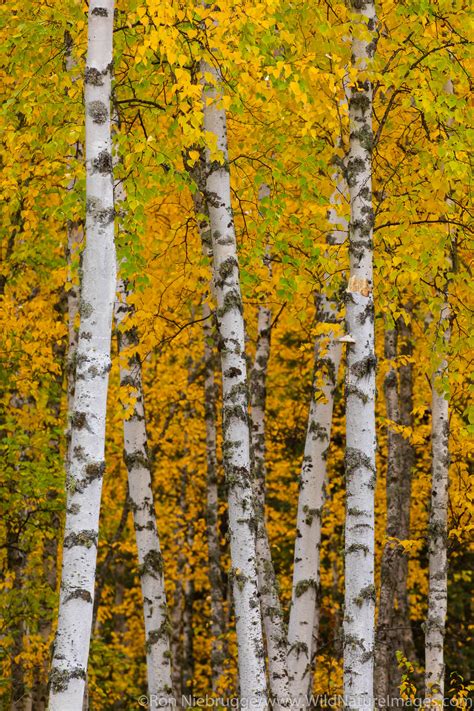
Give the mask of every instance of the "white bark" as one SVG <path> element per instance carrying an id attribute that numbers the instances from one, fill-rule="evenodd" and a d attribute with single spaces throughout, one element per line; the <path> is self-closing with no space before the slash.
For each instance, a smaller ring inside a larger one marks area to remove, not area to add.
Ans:
<path id="1" fill-rule="evenodd" d="M 326 459 L 330 441 L 334 396 L 341 357 L 342 345 L 338 339 L 339 303 L 321 294 L 317 298 L 317 317 L 319 322 L 334 325 L 334 329 L 315 341 L 315 368 L 312 397 L 310 406 L 299 492 L 293 575 L 292 596 L 288 633 L 288 665 L 291 695 L 296 708 L 304 709 L 307 705 L 306 699 L 311 687 L 313 664 L 317 651 L 317 641 L 319 625 L 318 591 L 319 583 L 319 556 L 321 540 L 321 517 L 325 496 L 324 490 L 327 474 Z M 327 238 L 328 244 L 342 244 L 347 236 L 347 220 L 338 214 L 338 208 L 346 190 L 345 181 L 340 179 L 332 196 L 328 220 L 334 228 Z M 318 371 L 322 379 L 318 385 Z M 326 342 L 325 353 L 321 352 Z"/>
<path id="2" fill-rule="evenodd" d="M 315 345 L 315 373 L 300 481 L 293 573 L 292 598 L 288 631 L 288 664 L 291 696 L 296 709 L 305 709 L 312 677 L 312 659 L 316 652 L 313 636 L 317 615 L 316 607 L 319 582 L 319 568 L 321 533 L 321 516 L 325 498 L 326 460 L 330 439 L 334 396 L 341 355 L 341 346 L 335 324 L 334 333 L 325 336 L 328 340 L 325 352 L 321 348 L 322 337 L 317 339 Z M 337 324 L 337 306 L 321 294 L 318 298 L 318 317 L 321 322 Z M 321 368 L 322 382 L 318 383 L 318 372 Z"/>
<path id="3" fill-rule="evenodd" d="M 217 388 L 215 380 L 215 372 L 217 348 L 217 336 L 214 326 L 214 315 L 210 305 L 211 297 L 215 301 L 214 280 L 211 276 L 208 293 L 202 305 L 204 348 L 204 412 L 206 427 L 206 462 L 207 466 L 206 509 L 206 522 L 211 608 L 211 669 L 212 689 L 216 693 L 222 675 L 225 656 L 224 634 L 226 629 L 222 590 L 222 580 L 221 557 L 219 539 L 219 514 L 218 480 L 216 407 L 217 399 Z M 200 158 L 192 167 L 185 158 L 186 168 L 193 179 L 197 189 L 193 194 L 193 203 L 203 254 L 212 261 L 212 241 L 208 209 L 205 197 L 205 177 L 208 169 L 204 149 L 199 149 Z"/>
<path id="4" fill-rule="evenodd" d="M 127 303 L 127 291 L 123 281 L 119 281 L 115 312 L 116 322 L 119 329 L 120 379 L 121 386 L 131 388 L 135 401 L 132 415 L 123 420 L 124 454 L 128 475 L 130 505 L 133 515 L 138 554 L 140 579 L 143 601 L 146 647 L 148 693 L 153 701 L 152 707 L 168 709 L 172 707 L 172 689 L 170 660 L 169 621 L 163 571 L 163 562 L 157 528 L 148 451 L 141 364 L 138 356 L 129 356 L 123 362 L 123 352 L 137 344 L 133 329 L 120 330 L 120 326 L 132 313 L 132 309 Z"/>
<path id="5" fill-rule="evenodd" d="M 110 369 L 110 345 L 116 274 L 115 261 L 113 188 L 110 113 L 111 71 L 114 6 L 113 0 L 92 0 L 89 6 L 88 50 L 85 83 L 86 131 L 86 211 L 86 245 L 84 253 L 81 292 L 81 323 L 78 341 L 74 409 L 71 420 L 71 450 L 67 486 L 67 506 L 58 625 L 50 678 L 50 711 L 81 711 L 83 699 L 91 632 L 101 491 L 104 468 L 104 448 L 108 373 Z"/>
<path id="6" fill-rule="evenodd" d="M 447 280 L 440 316 L 440 326 L 443 330 L 442 343 L 442 360 L 432 378 L 432 473 L 431 502 L 429 524 L 429 585 L 427 618 L 425 622 L 425 696 L 428 706 L 443 706 L 445 665 L 444 664 L 444 642 L 447 608 L 447 574 L 448 568 L 447 549 L 448 527 L 449 477 L 449 400 L 443 391 L 442 380 L 448 377 L 447 347 L 450 340 L 450 312 Z M 454 94 L 454 85 L 449 77 L 443 89 L 449 95 Z M 447 192 L 446 201 L 448 207 L 451 201 Z M 450 133 L 453 120 L 451 118 L 448 123 Z M 453 264 L 450 257 L 448 266 L 453 269 Z"/>
<path id="7" fill-rule="evenodd" d="M 258 583 L 268 662 L 269 685 L 274 707 L 280 709 L 288 705 L 289 699 L 286 632 L 268 536 L 265 512 L 265 496 L 266 474 L 265 456 L 266 452 L 265 427 L 266 383 L 268 363 L 270 354 L 271 310 L 263 306 L 258 311 L 257 345 L 251 380 L 251 411 L 254 495 L 257 525 L 257 557 Z"/>
<path id="8" fill-rule="evenodd" d="M 171 709 L 174 703 L 171 673 L 170 630 L 169 615 L 164 580 L 164 569 L 157 526 L 153 492 L 151 466 L 149 458 L 141 361 L 138 355 L 126 352 L 139 344 L 135 328 L 127 324 L 127 320 L 133 316 L 134 309 L 129 302 L 130 291 L 121 278 L 117 284 L 117 295 L 114 312 L 117 327 L 120 367 L 120 383 L 122 387 L 130 389 L 134 402 L 132 415 L 123 419 L 124 458 L 127 469 L 129 501 L 133 516 L 138 556 L 140 582 L 142 591 L 147 669 L 147 683 L 150 708 Z M 115 184 L 115 206 L 118 214 L 120 205 L 125 203 L 126 195 L 122 181 Z M 118 124 L 118 116 L 114 115 L 114 125 Z M 114 166 L 120 156 L 114 154 Z"/>
<path id="9" fill-rule="evenodd" d="M 249 708 L 267 708 L 267 696 L 262 629 L 257 584 L 255 514 L 251 483 L 250 458 L 250 443 L 243 310 L 238 269 L 237 250 L 231 200 L 227 147 L 226 116 L 224 110 L 218 107 L 220 95 L 218 88 L 205 84 L 203 94 L 204 129 L 216 137 L 218 149 L 222 152 L 224 163 L 212 162 L 207 150 L 208 172 L 206 176 L 205 198 L 208 206 L 212 239 L 214 271 L 218 313 L 223 391 L 223 417 L 224 461 L 228 493 L 230 542 L 232 566 L 233 591 L 236 619 L 239 665 L 239 677 L 241 700 Z M 217 85 L 220 80 L 217 70 L 202 61 L 202 75 L 209 71 Z"/>
<path id="10" fill-rule="evenodd" d="M 447 376 L 447 361 L 445 356 L 434 374 L 432 385 L 432 474 L 431 505 L 429 521 L 429 585 L 427 618 L 425 622 L 425 696 L 428 705 L 443 707 L 444 693 L 444 641 L 447 607 L 447 539 L 449 467 L 449 402 L 441 388 L 441 379 Z M 447 325 L 449 318 L 449 304 L 444 302 L 440 319 L 445 328 L 443 341 L 447 344 L 450 337 L 450 331 Z"/>
<path id="11" fill-rule="evenodd" d="M 347 289 L 346 310 L 346 324 L 348 339 L 346 385 L 346 501 L 345 546 L 344 680 L 344 692 L 348 708 L 366 710 L 373 706 L 375 588 L 374 583 L 374 509 L 376 433 L 375 428 L 375 371 L 373 285 L 373 218 L 371 177 L 372 167 L 372 86 L 368 78 L 356 79 L 356 86 L 352 87 L 349 105 L 349 120 L 350 138 L 347 172 L 351 211 L 350 226 L 350 277 Z M 352 0 L 353 20 L 352 61 L 356 71 L 365 72 L 369 59 L 374 55 L 376 36 L 376 18 L 373 0 L 358 2 Z"/>

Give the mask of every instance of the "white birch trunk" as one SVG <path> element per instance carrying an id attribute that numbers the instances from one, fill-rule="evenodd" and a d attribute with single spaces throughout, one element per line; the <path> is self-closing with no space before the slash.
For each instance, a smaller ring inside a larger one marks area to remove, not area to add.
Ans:
<path id="1" fill-rule="evenodd" d="M 136 337 L 132 329 L 120 329 L 125 319 L 131 315 L 133 309 L 127 303 L 127 290 L 122 280 L 118 282 L 118 297 L 115 308 L 116 323 L 119 328 L 120 379 L 121 386 L 131 388 L 135 402 L 132 415 L 123 420 L 124 446 L 124 455 L 128 476 L 130 506 L 133 514 L 135 533 L 138 553 L 140 582 L 142 591 L 145 629 L 148 691 L 151 708 L 172 709 L 172 690 L 170 656 L 170 629 L 163 571 L 163 562 L 157 528 L 148 451 L 141 364 L 138 356 L 130 356 L 123 361 L 123 353 L 136 344 Z"/>
<path id="2" fill-rule="evenodd" d="M 170 622 L 164 580 L 164 569 L 156 519 L 148 444 L 141 362 L 138 355 L 124 356 L 130 348 L 138 345 L 138 338 L 134 327 L 126 328 L 126 322 L 134 313 L 133 307 L 128 303 L 130 292 L 123 280 L 119 279 L 117 285 L 117 295 L 114 312 L 117 327 L 120 367 L 120 383 L 122 387 L 131 389 L 131 395 L 135 399 L 132 416 L 123 419 L 124 455 L 128 476 L 129 501 L 133 516 L 139 566 L 139 574 L 142 593 L 147 667 L 147 683 L 150 708 L 171 709 L 174 703 L 171 670 L 170 637 Z M 115 185 L 115 196 L 116 212 L 127 197 L 122 181 Z M 114 124 L 118 124 L 118 116 L 114 115 Z M 115 153 L 114 165 L 119 158 Z"/>
<path id="3" fill-rule="evenodd" d="M 319 583 L 319 556 L 321 540 L 321 517 L 325 496 L 324 490 L 327 474 L 326 459 L 330 441 L 334 396 L 341 357 L 342 346 L 338 338 L 339 303 L 321 294 L 317 298 L 317 317 L 320 322 L 334 325 L 334 330 L 316 339 L 313 390 L 309 413 L 299 492 L 293 575 L 292 596 L 288 633 L 288 666 L 291 696 L 297 708 L 304 709 L 307 705 L 306 699 L 311 687 L 313 664 L 317 651 L 317 639 L 319 627 L 318 591 Z M 335 228 L 327 237 L 328 244 L 342 244 L 347 236 L 347 221 L 339 215 L 337 208 L 345 191 L 345 181 L 340 179 L 332 196 L 328 220 Z M 321 382 L 319 388 L 317 375 L 321 369 Z M 327 350 L 321 352 L 325 341 Z"/>
<path id="4" fill-rule="evenodd" d="M 375 589 L 374 584 L 374 509 L 376 433 L 375 428 L 375 369 L 373 285 L 373 217 L 371 176 L 372 168 L 372 86 L 369 78 L 358 80 L 352 89 L 349 104 L 349 120 L 350 138 L 347 172 L 351 211 L 350 228 L 350 277 L 347 289 L 346 308 L 346 324 L 348 339 L 346 385 L 346 489 L 344 655 L 344 692 L 347 706 L 352 709 L 369 709 L 373 706 Z M 375 6 L 372 0 L 363 3 L 353 0 L 353 23 L 352 60 L 354 68 L 364 73 L 375 50 L 376 32 Z"/>
<path id="5" fill-rule="evenodd" d="M 226 117 L 224 109 L 218 108 L 220 91 L 205 83 L 203 93 L 204 129 L 216 137 L 218 149 L 222 152 L 224 163 L 212 162 L 207 151 L 208 172 L 206 176 L 205 198 L 208 207 L 212 237 L 213 259 L 218 313 L 223 391 L 223 417 L 224 461 L 228 491 L 230 540 L 233 586 L 238 646 L 240 691 L 242 702 L 249 708 L 267 708 L 267 700 L 263 640 L 257 582 L 255 514 L 251 483 L 250 458 L 250 443 L 243 310 L 238 269 L 237 250 L 231 200 L 227 145 Z M 202 74 L 209 72 L 217 85 L 221 79 L 214 68 L 202 62 Z"/>
<path id="6" fill-rule="evenodd" d="M 206 458 L 207 472 L 206 503 L 206 521 L 211 607 L 211 679 L 213 692 L 217 692 L 225 660 L 224 638 L 226 627 L 222 590 L 221 557 L 219 539 L 219 513 L 216 410 L 217 396 L 217 386 L 215 380 L 215 371 L 217 347 L 217 335 L 213 324 L 214 316 L 210 305 L 211 297 L 215 301 L 214 280 L 212 276 L 209 282 L 209 291 L 202 305 L 204 348 L 203 360 L 204 376 L 204 412 L 206 428 Z M 194 208 L 203 254 L 212 261 L 212 240 L 209 219 L 209 213 L 205 198 L 205 177 L 207 170 L 206 156 L 204 150 L 200 149 L 200 159 L 191 167 L 186 156 L 185 161 L 186 168 L 193 179 L 197 188 L 193 195 Z"/>
<path id="7" fill-rule="evenodd" d="M 293 571 L 292 598 L 288 631 L 288 665 L 292 702 L 298 710 L 306 708 L 312 676 L 312 659 L 316 652 L 313 639 L 317 613 L 316 608 L 319 583 L 319 567 L 321 536 L 321 516 L 325 498 L 326 458 L 330 440 L 334 396 L 341 355 L 341 343 L 337 340 L 338 334 L 336 330 L 329 337 L 325 352 L 321 352 L 321 338 L 315 341 L 315 374 L 309 414 L 303 461 L 301 472 Z M 318 299 L 318 314 L 320 322 L 337 323 L 337 307 L 322 295 Z M 322 371 L 322 383 L 318 383 L 318 370 Z"/>
<path id="8" fill-rule="evenodd" d="M 441 379 L 447 375 L 447 361 L 445 356 L 434 374 L 432 385 L 432 475 L 431 504 L 429 522 L 429 585 L 427 618 L 425 622 L 425 696 L 428 706 L 443 706 L 445 665 L 444 660 L 444 642 L 447 607 L 447 541 L 449 465 L 449 401 L 441 390 Z M 445 327 L 443 342 L 448 344 L 450 333 L 448 324 L 449 316 L 449 306 L 446 301 L 443 306 L 440 321 Z"/>
<path id="9" fill-rule="evenodd" d="M 276 709 L 284 708 L 289 702 L 287 659 L 287 645 L 286 632 L 268 536 L 265 512 L 265 495 L 266 473 L 265 456 L 266 450 L 265 429 L 266 382 L 268 363 L 270 354 L 271 310 L 262 306 L 258 312 L 258 326 L 256 354 L 251 376 L 251 411 L 253 470 L 253 480 L 257 526 L 257 563 L 261 610 L 267 651 L 270 692 Z"/>
<path id="10" fill-rule="evenodd" d="M 83 699 L 91 632 L 101 491 L 104 468 L 104 449 L 108 375 L 110 368 L 110 345 L 116 274 L 115 261 L 113 188 L 110 113 L 112 46 L 114 9 L 113 0 L 91 1 L 89 8 L 88 54 L 85 80 L 87 200 L 86 233 L 81 294 L 81 323 L 78 341 L 74 409 L 71 420 L 71 448 L 67 486 L 67 506 L 58 625 L 50 677 L 50 711 L 81 711 Z"/>
<path id="11" fill-rule="evenodd" d="M 450 325 L 450 310 L 448 296 L 448 283 L 447 281 L 440 316 L 440 327 L 444 329 L 442 340 L 443 345 L 442 360 L 432 378 L 432 473 L 431 502 L 429 524 L 429 585 L 427 618 L 425 622 L 425 697 L 428 706 L 436 706 L 443 707 L 445 667 L 444 662 L 444 643 L 447 609 L 447 578 L 448 564 L 447 553 L 449 486 L 449 400 L 442 391 L 442 379 L 448 377 L 447 347 L 451 338 Z M 449 95 L 454 94 L 454 85 L 449 77 L 444 86 L 444 91 Z M 448 192 L 446 199 L 447 206 L 451 203 Z M 451 257 L 449 261 L 450 270 L 454 268 Z M 447 122 L 450 129 L 454 120 Z"/>

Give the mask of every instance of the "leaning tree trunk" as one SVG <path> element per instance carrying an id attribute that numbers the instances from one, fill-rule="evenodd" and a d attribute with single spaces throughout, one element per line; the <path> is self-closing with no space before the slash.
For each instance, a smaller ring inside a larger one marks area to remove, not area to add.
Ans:
<path id="1" fill-rule="evenodd" d="M 375 589 L 374 584 L 374 509 L 376 433 L 375 429 L 376 363 L 374 343 L 373 266 L 373 218 L 371 177 L 372 169 L 372 84 L 367 75 L 367 66 L 375 51 L 376 37 L 376 18 L 373 0 L 362 3 L 352 0 L 353 18 L 352 63 L 361 78 L 357 77 L 349 100 L 349 123 L 350 137 L 347 173 L 351 212 L 349 233 L 350 277 L 346 294 L 347 359 L 346 386 L 346 490 L 345 561 L 344 665 L 344 694 L 351 709 L 366 709 L 373 706 L 374 636 Z"/>
<path id="2" fill-rule="evenodd" d="M 220 341 L 223 391 L 223 440 L 224 462 L 228 492 L 230 545 L 231 552 L 233 587 L 237 634 L 240 692 L 243 703 L 252 708 L 266 707 L 267 697 L 262 629 L 258 599 L 254 503 L 251 484 L 250 443 L 243 310 L 238 269 L 237 250 L 231 202 L 225 109 L 219 108 L 221 96 L 218 86 L 220 79 L 218 71 L 202 61 L 202 75 L 211 74 L 212 83 L 205 83 L 203 93 L 204 129 L 216 138 L 218 150 L 222 153 L 222 162 L 210 160 L 209 149 L 205 153 L 209 169 L 206 176 L 205 197 L 208 206 L 212 241 L 218 324 Z"/>
<path id="3" fill-rule="evenodd" d="M 148 447 L 141 359 L 138 354 L 127 352 L 139 345 L 136 329 L 126 321 L 134 316 L 134 308 L 129 302 L 131 293 L 124 281 L 119 279 L 117 287 L 117 298 L 115 304 L 115 318 L 117 329 L 120 366 L 120 386 L 129 389 L 134 399 L 132 415 L 123 419 L 124 448 L 124 458 L 128 474 L 128 489 L 130 506 L 133 516 L 138 555 L 140 584 L 142 592 L 146 647 L 148 694 L 156 707 L 168 709 L 173 705 L 170 651 L 170 622 L 164 580 L 163 562 L 157 526 L 152 483 L 152 471 Z M 126 195 L 123 182 L 115 184 L 115 201 L 117 213 L 120 205 L 125 205 Z M 118 114 L 114 114 L 114 127 L 118 129 Z M 119 159 L 119 154 L 114 154 L 114 165 Z"/>
<path id="4" fill-rule="evenodd" d="M 210 306 L 211 298 L 215 300 L 214 278 L 210 278 L 208 291 L 202 303 L 204 349 L 203 359 L 204 379 L 204 413 L 206 429 L 206 453 L 207 475 L 206 498 L 206 521 L 211 611 L 211 680 L 213 692 L 217 692 L 219 683 L 222 676 L 225 657 L 224 637 L 226 629 L 226 624 L 222 591 L 222 577 L 219 524 L 218 466 L 217 455 L 217 385 L 215 381 L 215 372 L 217 348 L 216 331 L 214 325 L 214 313 Z M 212 240 L 209 219 L 209 213 L 205 197 L 205 179 L 207 168 L 205 151 L 199 147 L 199 160 L 191 167 L 188 155 L 184 159 L 185 165 L 197 188 L 193 194 L 194 210 L 200 238 L 203 255 L 212 260 Z"/>
<path id="5" fill-rule="evenodd" d="M 313 386 L 308 421 L 299 492 L 293 575 L 292 598 L 288 634 L 288 665 L 291 695 L 298 708 L 304 708 L 308 705 L 306 699 L 311 687 L 319 627 L 318 589 L 319 585 L 319 557 L 321 538 L 321 515 L 324 502 L 327 473 L 327 454 L 330 442 L 334 397 L 341 356 L 342 346 L 339 339 L 340 305 L 336 299 L 320 294 L 316 298 L 316 314 L 318 322 L 327 326 L 326 333 L 316 338 Z M 338 207 L 346 190 L 345 181 L 335 174 L 336 187 L 331 197 L 331 208 L 328 215 L 328 222 L 334 227 L 327 237 L 328 245 L 341 245 L 347 237 L 347 221 L 339 213 Z"/>
<path id="6" fill-rule="evenodd" d="M 88 53 L 85 80 L 86 136 L 86 245 L 84 253 L 81 293 L 81 324 L 78 338 L 74 408 L 71 418 L 71 451 L 67 483 L 67 506 L 58 625 L 50 678 L 50 711 L 81 711 L 83 699 L 91 632 L 100 504 L 104 463 L 105 428 L 111 332 L 116 276 L 114 234 L 113 178 L 111 144 L 110 103 L 114 0 L 92 0 L 89 6 Z"/>
<path id="7" fill-rule="evenodd" d="M 306 709 L 312 676 L 312 660 L 315 653 L 314 632 L 317 615 L 317 595 L 319 584 L 319 565 L 321 534 L 321 518 L 325 495 L 326 471 L 326 460 L 330 439 L 334 398 L 341 355 L 341 344 L 337 338 L 338 307 L 336 303 L 319 294 L 317 312 L 318 321 L 334 327 L 334 331 L 316 339 L 315 348 L 315 371 L 300 482 L 293 572 L 292 599 L 288 631 L 288 663 L 291 696 L 296 709 Z M 324 339 L 328 340 L 323 351 Z"/>
<path id="8" fill-rule="evenodd" d="M 287 658 L 287 636 L 268 535 L 265 507 L 266 487 L 266 433 L 265 429 L 266 385 L 270 349 L 272 318 L 271 309 L 265 306 L 260 306 L 258 312 L 256 352 L 250 380 L 252 477 L 256 517 L 258 587 L 268 662 L 269 688 L 274 707 L 278 710 L 288 705 L 289 701 Z M 264 183 L 259 188 L 259 201 L 270 196 L 270 187 Z M 271 276 L 270 247 L 267 245 L 264 262 Z"/>
<path id="9" fill-rule="evenodd" d="M 131 416 L 123 419 L 124 447 L 124 459 L 127 467 L 130 505 L 133 514 L 139 564 L 139 573 L 143 600 L 146 646 L 148 693 L 160 707 L 171 708 L 172 704 L 171 697 L 172 691 L 170 657 L 170 636 L 167 601 L 164 583 L 163 564 L 156 521 L 145 417 L 141 362 L 138 356 L 126 352 L 138 344 L 133 326 L 126 327 L 126 319 L 133 315 L 133 309 L 127 302 L 128 292 L 122 280 L 118 285 L 118 298 L 115 308 L 115 314 L 118 331 L 120 366 L 120 385 L 125 388 L 131 388 L 135 400 Z M 120 328 L 125 320 L 125 329 Z"/>
<path id="10" fill-rule="evenodd" d="M 449 403 L 442 386 L 442 379 L 447 377 L 447 362 L 445 354 L 433 377 L 432 384 L 432 475 L 431 504 L 429 522 L 429 585 L 427 618 L 425 624 L 425 695 L 428 705 L 436 705 L 443 706 L 445 665 L 444 664 L 444 640 L 447 609 L 447 539 L 449 464 Z M 446 300 L 442 308 L 440 322 L 444 328 L 443 343 L 445 349 L 450 337 L 448 322 L 449 316 L 449 306 Z"/>
<path id="11" fill-rule="evenodd" d="M 266 470 L 265 457 L 266 451 L 265 430 L 266 381 L 270 348 L 271 322 L 271 309 L 261 306 L 258 312 L 258 326 L 256 354 L 251 376 L 251 386 L 250 390 L 254 496 L 257 525 L 257 561 L 259 590 L 268 661 L 269 686 L 275 709 L 279 709 L 288 705 L 289 697 L 287 659 L 287 644 L 286 633 L 268 536 L 265 513 L 265 498 Z"/>

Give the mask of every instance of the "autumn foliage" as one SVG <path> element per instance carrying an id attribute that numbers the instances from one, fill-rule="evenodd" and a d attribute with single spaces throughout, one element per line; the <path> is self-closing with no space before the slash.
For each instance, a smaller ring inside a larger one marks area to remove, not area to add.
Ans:
<path id="1" fill-rule="evenodd" d="M 342 337 L 349 259 L 348 242 L 328 239 L 335 186 L 349 148 L 348 94 L 357 77 L 351 62 L 351 9 L 344 3 L 273 0 L 238 0 L 213 7 L 187 0 L 119 0 L 115 12 L 113 105 L 115 113 L 116 179 L 127 196 L 116 212 L 116 244 L 120 275 L 130 287 L 128 319 L 118 328 L 136 333 L 120 356 L 115 325 L 109 380 L 106 455 L 88 683 L 89 709 L 132 709 L 146 690 L 146 653 L 138 562 L 123 450 L 123 421 L 133 413 L 137 393 L 120 379 L 120 363 L 133 356 L 141 364 L 152 483 L 169 610 L 173 685 L 184 694 L 212 694 L 211 594 L 206 523 L 207 473 L 203 305 L 209 297 L 210 256 L 202 250 L 194 175 L 204 147 L 218 164 L 222 157 L 211 134 L 203 129 L 202 82 L 213 85 L 213 76 L 201 76 L 199 61 L 212 61 L 222 77 L 220 107 L 226 109 L 231 187 L 243 302 L 249 372 L 255 356 L 259 307 L 271 310 L 271 342 L 266 387 L 266 518 L 285 622 L 290 604 L 298 490 L 311 396 L 321 397 L 321 373 L 313 391 L 315 338 L 325 349 L 330 332 Z M 431 380 L 445 357 L 448 365 L 435 385 L 449 401 L 448 608 L 445 642 L 446 694 L 465 705 L 473 649 L 470 598 L 472 578 L 472 482 L 469 477 L 474 419 L 469 409 L 472 362 L 472 149 L 468 4 L 457 0 L 387 0 L 378 4 L 378 49 L 366 73 L 374 88 L 372 153 L 376 393 L 375 578 L 378 602 L 383 548 L 392 544 L 408 562 L 406 591 L 412 647 L 398 650 L 400 694 L 423 695 L 424 635 L 428 595 L 428 554 L 431 477 Z M 4 95 L 1 111 L 1 397 L 0 560 L 1 564 L 0 707 L 46 709 L 48 674 L 58 609 L 64 517 L 68 419 L 68 293 L 80 288 L 82 239 L 70 254 L 67 229 L 77 223 L 80 234 L 85 217 L 85 195 L 83 82 L 87 41 L 87 6 L 81 2 L 11 2 L 4 7 L 1 29 L 0 71 Z M 337 378 L 321 541 L 318 642 L 312 687 L 316 693 L 342 694 L 345 485 L 345 358 L 347 343 L 343 343 L 341 368 Z M 231 698 L 238 690 L 226 484 L 223 471 L 219 342 L 212 326 L 217 410 L 217 476 L 224 663 L 215 694 Z M 388 431 L 395 432 L 413 451 L 408 538 L 386 540 Z M 413 399 L 409 423 L 389 420 L 384 390 L 389 371 L 397 376 L 410 365 Z M 314 295 L 323 293 L 338 303 L 337 326 L 318 321 Z M 350 216 L 349 197 L 343 188 L 338 197 L 337 213 L 344 223 Z M 392 360 L 384 347 L 387 330 L 398 332 L 398 350 Z M 445 299 L 449 301 L 449 342 L 445 337 Z M 74 68 L 66 70 L 67 36 Z"/>

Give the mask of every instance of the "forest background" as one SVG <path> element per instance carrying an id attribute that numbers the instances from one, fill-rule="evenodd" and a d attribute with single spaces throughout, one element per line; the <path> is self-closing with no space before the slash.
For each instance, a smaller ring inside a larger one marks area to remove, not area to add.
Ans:
<path id="1" fill-rule="evenodd" d="M 141 364 L 151 472 L 170 618 L 171 655 L 175 693 L 237 695 L 237 645 L 233 621 L 226 483 L 223 468 L 218 338 L 202 308 L 209 299 L 210 255 L 201 249 L 202 215 L 196 207 L 196 174 L 205 148 L 215 162 L 223 161 L 214 135 L 203 128 L 202 56 L 212 69 L 203 80 L 220 88 L 219 106 L 226 111 L 231 186 L 246 331 L 246 359 L 254 372 L 263 312 L 271 337 L 265 389 L 265 454 L 267 527 L 285 620 L 291 599 L 299 478 L 305 451 L 310 403 L 321 401 L 324 375 L 313 352 L 344 336 L 343 305 L 349 270 L 347 231 L 351 201 L 343 183 L 350 140 L 348 97 L 358 71 L 351 62 L 351 11 L 343 2 L 232 1 L 216 8 L 191 2 L 119 1 L 115 8 L 112 106 L 114 116 L 115 182 L 122 191 L 115 231 L 120 276 L 129 287 L 126 356 Z M 369 69 L 373 90 L 371 160 L 373 200 L 377 458 L 375 494 L 375 576 L 377 607 L 383 587 L 382 555 L 395 547 L 407 565 L 398 602 L 392 601 L 391 625 L 409 627 L 409 635 L 392 640 L 391 672 L 405 697 L 422 694 L 429 579 L 429 540 L 439 534 L 429 524 L 432 477 L 432 388 L 449 404 L 448 602 L 444 643 L 446 692 L 465 704 L 472 661 L 472 489 L 468 465 L 472 453 L 473 415 L 469 411 L 469 384 L 472 367 L 470 238 L 472 234 L 470 83 L 469 4 L 458 0 L 386 0 L 377 7 L 377 49 Z M 74 366 L 70 350 L 80 323 L 70 304 L 79 300 L 85 197 L 83 82 L 87 44 L 87 5 L 41 1 L 3 6 L 1 31 L 2 133 L 1 391 L 2 419 L 0 638 L 2 708 L 45 709 L 49 668 L 58 610 L 64 515 L 68 419 Z M 89 709 L 129 709 L 146 690 L 146 651 L 140 576 L 123 449 L 123 420 L 135 414 L 137 390 L 120 376 L 119 339 L 113 338 L 109 380 L 106 449 L 93 623 L 87 682 Z M 342 694 L 345 489 L 345 348 L 343 340 L 327 463 L 326 501 L 322 512 L 317 640 L 312 687 L 315 693 Z M 206 436 L 206 352 L 211 348 L 216 393 L 219 581 L 209 573 L 209 440 Z M 411 461 L 404 491 L 405 536 L 387 529 L 387 473 L 394 434 L 406 445 L 402 459 Z M 212 674 L 212 592 L 219 586 L 225 623 L 220 639 L 226 655 L 217 683 Z M 390 413 L 390 381 L 412 378 L 404 418 Z M 320 295 L 339 304 L 331 323 L 316 318 Z"/>

